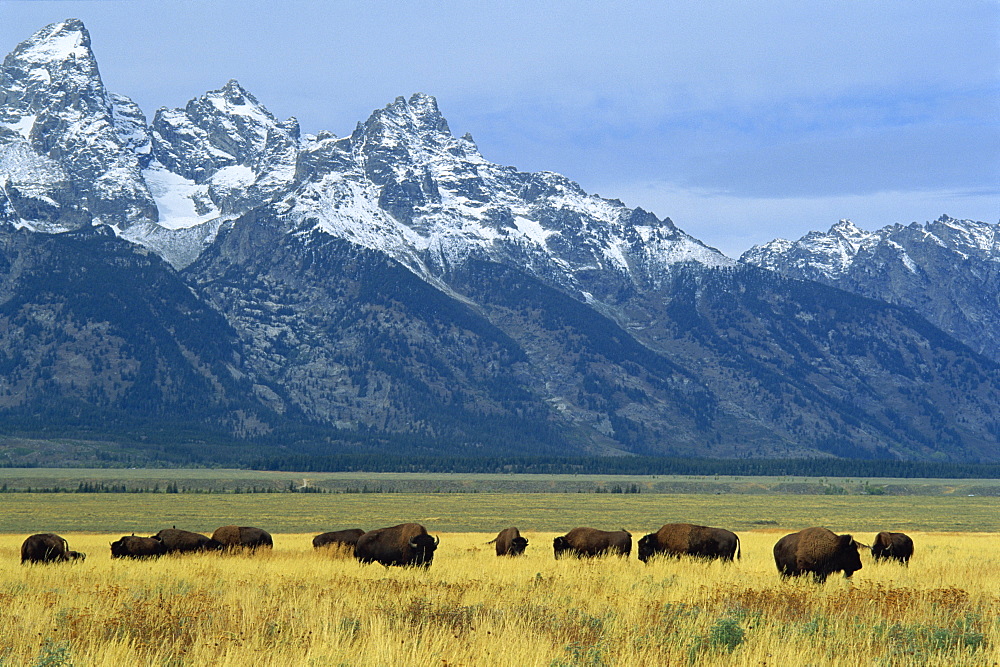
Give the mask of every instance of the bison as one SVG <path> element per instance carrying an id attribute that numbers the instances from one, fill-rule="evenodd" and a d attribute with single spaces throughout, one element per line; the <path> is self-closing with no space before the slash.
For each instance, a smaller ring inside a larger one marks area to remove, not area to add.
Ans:
<path id="1" fill-rule="evenodd" d="M 566 552 L 576 556 L 598 556 L 606 554 L 615 554 L 626 557 L 630 555 L 632 546 L 631 534 L 624 529 L 617 531 L 606 531 L 585 527 L 578 527 L 569 531 L 566 535 L 555 538 L 553 542 L 555 557 L 558 558 Z"/>
<path id="2" fill-rule="evenodd" d="M 388 566 L 419 566 L 428 567 L 431 563 L 440 539 L 431 537 L 423 526 L 415 523 L 407 523 L 366 532 L 356 542 L 354 554 L 356 559 L 365 564 L 375 562 Z"/>
<path id="3" fill-rule="evenodd" d="M 640 539 L 638 543 L 638 559 L 646 563 L 654 554 L 662 553 L 677 557 L 687 555 L 709 559 L 720 559 L 727 561 L 740 558 L 740 541 L 737 535 L 727 530 L 684 523 L 663 525 L 657 532 L 649 534 Z"/>
<path id="4" fill-rule="evenodd" d="M 267 532 L 260 528 L 229 525 L 218 528 L 210 538 L 221 544 L 225 548 L 230 550 L 241 549 L 247 549 L 254 550 L 262 547 L 273 548 L 273 541 L 271 535 Z"/>
<path id="5" fill-rule="evenodd" d="M 314 548 L 331 547 L 344 547 L 349 546 L 352 548 L 357 544 L 358 540 L 366 531 L 359 529 L 346 529 L 338 531 L 326 532 L 314 537 L 312 543 Z"/>
<path id="6" fill-rule="evenodd" d="M 773 550 L 776 566 L 783 579 L 811 572 L 818 584 L 824 582 L 830 573 L 843 571 L 845 577 L 849 577 L 855 572 L 863 568 L 858 550 L 860 545 L 849 535 L 837 535 L 828 529 L 820 527 L 812 527 L 783 537 L 775 545 Z"/>
<path id="7" fill-rule="evenodd" d="M 905 565 L 909 562 L 914 550 L 912 539 L 903 533 L 883 531 L 877 534 L 871 548 L 871 554 L 876 561 L 883 559 L 894 559 Z"/>
<path id="8" fill-rule="evenodd" d="M 70 550 L 67 541 L 60 536 L 52 533 L 45 533 L 32 535 L 25 539 L 21 548 L 21 563 L 43 563 L 85 559 L 85 554 Z"/>
<path id="9" fill-rule="evenodd" d="M 217 550 L 223 549 L 224 545 L 213 539 L 198 533 L 173 528 L 162 530 L 152 537 L 161 541 L 164 545 L 168 553 L 177 552 L 183 552 Z"/>
<path id="10" fill-rule="evenodd" d="M 112 558 L 129 558 L 136 559 L 155 558 L 167 553 L 167 549 L 162 541 L 154 537 L 139 537 L 134 535 L 124 536 L 110 545 Z"/>
<path id="11" fill-rule="evenodd" d="M 496 538 L 486 544 L 495 544 L 496 556 L 515 556 L 523 554 L 528 544 L 528 540 L 520 535 L 519 530 L 515 527 L 510 527 L 501 531 Z"/>

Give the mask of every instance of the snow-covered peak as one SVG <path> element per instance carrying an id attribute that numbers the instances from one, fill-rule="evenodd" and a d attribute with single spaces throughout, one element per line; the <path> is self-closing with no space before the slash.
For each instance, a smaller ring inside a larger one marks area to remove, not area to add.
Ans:
<path id="1" fill-rule="evenodd" d="M 17 47 L 9 57 L 39 64 L 59 63 L 71 58 L 93 60 L 93 55 L 90 49 L 91 43 L 90 36 L 83 23 L 79 19 L 72 18 L 47 25 Z"/>
<path id="2" fill-rule="evenodd" d="M 570 179 L 552 172 L 524 173 L 492 163 L 482 156 L 471 136 L 454 137 L 433 96 L 417 93 L 408 98 L 400 97 L 374 113 L 347 138 L 339 139 L 330 134 L 306 138 L 298 165 L 301 187 L 287 201 L 288 218 L 298 220 L 304 229 L 315 228 L 385 252 L 430 279 L 437 280 L 471 256 L 519 266 L 580 294 L 599 294 L 599 282 L 611 291 L 610 284 L 623 280 L 644 288 L 658 285 L 676 263 L 695 263 L 710 266 L 731 266 L 733 261 L 678 230 L 669 219 L 661 220 L 640 209 L 630 209 L 621 202 L 590 195 Z"/>
<path id="3" fill-rule="evenodd" d="M 106 91 L 90 46 L 90 36 L 80 20 L 70 19 L 47 26 L 16 47 L 5 59 L 0 70 L 0 146 L 23 143 L 22 149 L 4 152 L 7 156 L 22 155 L 16 165 L 5 160 L 0 163 L 0 177 L 9 180 L 6 209 L 16 224 L 47 231 L 65 231 L 92 224 L 106 223 L 120 227 L 154 219 L 156 214 L 148 191 L 139 174 L 145 121 L 141 113 L 127 98 L 112 96 Z M 56 182 L 50 180 L 53 162 L 67 178 Z M 29 164 L 48 166 L 34 171 L 24 168 Z M 26 151 L 36 154 L 28 160 Z"/>
<path id="4" fill-rule="evenodd" d="M 159 109 L 153 119 L 153 151 L 157 160 L 173 172 L 197 183 L 206 183 L 219 169 L 239 165 L 249 167 L 256 172 L 261 171 L 271 155 L 276 152 L 284 153 L 297 151 L 298 126 L 294 119 L 281 123 L 251 94 L 231 79 L 226 85 L 189 101 L 184 109 Z"/>
<path id="5" fill-rule="evenodd" d="M 451 133 L 446 121 L 440 112 L 436 99 L 432 96 L 419 92 L 412 94 L 408 100 L 402 96 L 397 97 L 394 101 L 383 108 L 373 112 L 365 123 L 359 124 L 358 130 L 371 135 L 374 130 L 381 130 L 385 136 L 401 136 L 446 139 L 451 138 Z"/>
<path id="6" fill-rule="evenodd" d="M 733 262 L 680 231 L 668 220 L 586 192 L 569 178 L 550 172 L 525 173 L 487 161 L 469 134 L 454 137 L 433 96 L 421 93 L 399 98 L 375 111 L 347 138 L 325 133 L 300 139 L 296 120 L 280 121 L 235 80 L 191 100 L 182 108 L 157 110 L 149 127 L 141 110 L 130 99 L 104 92 L 82 23 L 70 21 L 46 27 L 18 49 L 24 58 L 8 57 L 5 73 L 17 107 L 7 104 L 0 112 L 0 142 L 32 142 L 38 159 L 20 150 L 7 151 L 11 174 L 24 175 L 33 164 L 39 176 L 59 172 L 81 181 L 66 192 L 72 195 L 89 186 L 100 198 L 120 197 L 133 204 L 115 213 L 109 201 L 84 211 L 79 222 L 112 224 L 128 238 L 145 241 L 179 267 L 195 256 L 194 244 L 209 240 L 222 223 L 269 204 L 291 233 L 318 229 L 388 253 L 434 281 L 471 256 L 515 264 L 563 286 L 600 297 L 597 285 L 624 281 L 639 286 L 654 286 L 679 262 L 723 266 Z M 39 145 L 40 138 L 72 137 L 76 143 L 58 146 L 54 164 L 45 161 L 51 147 Z M 171 238 L 184 239 L 182 252 L 171 253 Z M 36 188 L 40 196 L 55 200 L 45 188 Z M 70 154 L 75 164 L 62 164 Z"/>
<path id="7" fill-rule="evenodd" d="M 855 249 L 859 248 L 864 242 L 872 236 L 870 233 L 866 232 L 858 227 L 850 219 L 842 219 L 830 228 L 829 233 L 832 236 L 836 236 L 842 239 Z"/>
<path id="8" fill-rule="evenodd" d="M 909 228 L 930 235 L 944 246 L 959 252 L 968 253 L 984 252 L 1000 258 L 1000 224 L 993 224 L 971 220 L 960 220 L 943 215 L 936 220 L 923 225 L 911 224 Z"/>
<path id="9" fill-rule="evenodd" d="M 987 259 L 1000 259 L 1000 225 L 968 220 L 957 220 L 945 215 L 933 222 L 889 225 L 874 232 L 863 231 L 848 220 L 843 220 L 832 226 L 828 232 L 811 232 L 794 242 L 780 239 L 749 249 L 739 261 L 806 278 L 833 281 L 849 273 L 858 262 L 871 263 L 876 256 L 878 262 L 898 262 L 911 273 L 917 273 L 921 266 L 916 258 L 926 254 L 922 247 L 935 246 L 952 253 L 958 260 L 976 256 Z"/>
<path id="10" fill-rule="evenodd" d="M 193 99 L 182 109 L 159 109 L 152 123 L 152 161 L 144 173 L 157 204 L 160 226 L 170 230 L 184 229 L 208 223 L 217 228 L 221 221 L 234 218 L 254 208 L 284 196 L 291 188 L 296 176 L 296 165 L 299 154 L 299 127 L 295 119 L 280 122 L 250 93 L 235 80 L 230 80 L 224 86 Z M 184 257 L 190 257 L 189 249 L 184 248 Z M 181 262 L 177 257 L 170 257 L 175 264 Z"/>

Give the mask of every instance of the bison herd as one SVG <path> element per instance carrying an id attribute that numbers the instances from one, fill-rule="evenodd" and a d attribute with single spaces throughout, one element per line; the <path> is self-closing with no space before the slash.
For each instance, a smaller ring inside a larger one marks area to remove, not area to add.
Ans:
<path id="1" fill-rule="evenodd" d="M 775 563 L 782 578 L 811 574 L 817 582 L 823 582 L 831 573 L 842 572 L 846 578 L 861 569 L 860 548 L 868 548 L 875 560 L 892 559 L 906 565 L 913 554 L 913 541 L 902 532 L 879 532 L 870 547 L 857 542 L 851 535 L 838 535 L 825 528 L 812 527 L 782 537 L 773 547 Z M 430 566 L 440 541 L 418 523 L 405 524 L 372 530 L 351 529 L 322 533 L 311 540 L 314 548 L 337 548 L 350 551 L 360 563 L 379 563 L 385 566 Z M 110 545 L 112 558 L 152 559 L 170 553 L 213 551 L 252 550 L 273 547 L 271 535 L 260 528 L 229 525 L 219 528 L 210 536 L 174 528 L 162 530 L 150 537 L 124 536 Z M 738 560 L 741 554 L 739 537 L 728 530 L 684 523 L 667 524 L 638 540 L 638 559 L 644 562 L 659 554 L 674 557 L 688 556 L 705 559 Z M 585 527 L 578 527 L 553 540 L 554 556 L 594 557 L 608 555 L 628 557 L 632 550 L 632 535 L 626 530 L 606 531 Z M 84 560 L 85 554 L 70 550 L 66 539 L 52 533 L 31 535 L 24 541 L 21 551 L 21 564 Z M 516 556 L 524 554 L 529 542 L 516 527 L 508 527 L 487 544 L 495 544 L 496 556 Z"/>

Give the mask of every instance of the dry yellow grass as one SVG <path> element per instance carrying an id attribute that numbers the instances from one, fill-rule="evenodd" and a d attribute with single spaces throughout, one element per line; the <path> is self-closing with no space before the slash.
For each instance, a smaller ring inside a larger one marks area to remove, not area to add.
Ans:
<path id="1" fill-rule="evenodd" d="M 254 555 L 187 555 L 140 562 L 110 560 L 108 534 L 65 533 L 72 548 L 89 553 L 85 563 L 22 567 L 16 563 L 23 535 L 0 535 L 0 664 L 25 665 L 455 665 L 675 665 L 724 663 L 738 665 L 988 665 L 1000 663 L 1000 559 L 996 534 L 912 532 L 917 551 L 910 567 L 872 563 L 868 555 L 852 583 L 834 575 L 826 584 L 778 579 L 770 548 L 785 531 L 742 532 L 743 559 L 733 564 L 662 560 L 645 565 L 634 559 L 554 560 L 550 541 L 557 533 L 526 533 L 531 543 L 523 559 L 497 559 L 487 542 L 494 534 L 444 533 L 433 564 L 428 570 L 372 567 L 310 548 L 312 534 L 277 534 L 273 552 Z"/>

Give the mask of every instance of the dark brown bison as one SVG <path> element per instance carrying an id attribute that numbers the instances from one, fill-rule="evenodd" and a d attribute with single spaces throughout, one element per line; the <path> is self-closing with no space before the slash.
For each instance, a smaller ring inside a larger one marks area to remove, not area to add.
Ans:
<path id="1" fill-rule="evenodd" d="M 358 540 L 366 531 L 359 529 L 346 529 L 338 531 L 326 532 L 314 537 L 312 543 L 314 548 L 331 547 L 344 547 L 349 546 L 352 548 L 357 544 Z"/>
<path id="2" fill-rule="evenodd" d="M 230 525 L 218 528 L 213 534 L 211 538 L 230 550 L 241 549 L 249 549 L 253 550 L 262 547 L 273 548 L 273 541 L 271 535 L 267 532 L 259 528 Z"/>
<path id="3" fill-rule="evenodd" d="M 32 535 L 25 539 L 21 548 L 21 563 L 43 563 L 85 559 L 85 554 L 70 550 L 67 541 L 60 536 L 52 533 L 45 533 Z"/>
<path id="4" fill-rule="evenodd" d="M 173 528 L 162 530 L 152 537 L 161 541 L 165 547 L 168 553 L 180 552 L 220 550 L 225 547 L 218 541 L 198 533 Z"/>
<path id="5" fill-rule="evenodd" d="M 775 545 L 773 551 L 777 568 L 783 578 L 812 573 L 816 582 L 823 583 L 832 572 L 843 571 L 845 577 L 849 577 L 855 572 L 863 568 L 858 550 L 860 545 L 849 535 L 837 535 L 826 528 L 812 527 L 783 537 Z"/>
<path id="6" fill-rule="evenodd" d="M 519 530 L 515 527 L 510 527 L 501 531 L 496 538 L 486 544 L 495 544 L 496 556 L 514 556 L 523 554 L 528 544 L 528 540 L 519 534 Z"/>
<path id="7" fill-rule="evenodd" d="M 423 526 L 415 523 L 407 523 L 395 526 L 368 531 L 359 538 L 355 546 L 355 558 L 363 563 L 377 562 L 386 566 L 420 566 L 427 567 L 431 564 L 434 553 L 439 543 L 439 539 L 431 537 Z"/>
<path id="8" fill-rule="evenodd" d="M 555 557 L 558 558 L 565 553 L 577 556 L 598 556 L 608 554 L 614 554 L 626 557 L 630 555 L 632 546 L 631 534 L 623 529 L 618 531 L 606 531 L 585 527 L 576 527 L 565 535 L 555 538 L 553 542 Z"/>
<path id="9" fill-rule="evenodd" d="M 871 548 L 871 554 L 876 561 L 883 559 L 894 559 L 907 566 L 914 549 L 912 539 L 903 533 L 883 531 L 877 534 Z"/>
<path id="10" fill-rule="evenodd" d="M 111 543 L 111 558 L 126 558 L 141 559 L 157 557 L 167 553 L 167 548 L 159 539 L 152 537 L 140 537 L 132 535 L 122 537 L 118 540 Z"/>
<path id="11" fill-rule="evenodd" d="M 727 530 L 684 523 L 677 524 L 665 524 L 657 532 L 649 534 L 640 539 L 638 543 L 638 557 L 640 561 L 646 562 L 656 554 L 661 553 L 677 557 L 687 555 L 709 559 L 721 559 L 727 561 L 740 558 L 740 541 L 737 535 Z"/>

